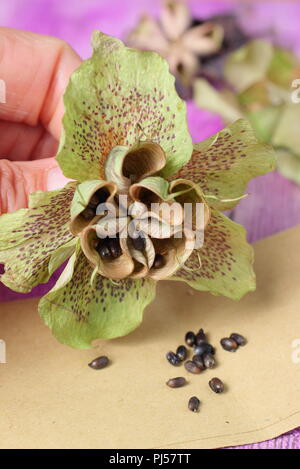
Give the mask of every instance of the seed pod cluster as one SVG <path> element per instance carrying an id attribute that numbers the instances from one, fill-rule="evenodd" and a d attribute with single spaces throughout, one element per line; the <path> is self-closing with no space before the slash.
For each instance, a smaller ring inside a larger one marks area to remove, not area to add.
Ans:
<path id="1" fill-rule="evenodd" d="M 246 338 L 241 335 L 237 333 L 233 333 L 228 337 L 223 338 L 219 341 L 224 350 L 232 352 L 235 352 L 238 348 L 240 346 L 244 346 L 246 343 Z"/>

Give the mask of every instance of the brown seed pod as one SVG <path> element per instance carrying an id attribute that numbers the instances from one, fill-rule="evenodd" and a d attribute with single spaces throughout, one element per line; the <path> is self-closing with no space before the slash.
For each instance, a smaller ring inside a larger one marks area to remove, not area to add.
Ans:
<path id="1" fill-rule="evenodd" d="M 109 360 L 107 356 L 102 356 L 98 357 L 87 365 L 93 369 L 97 370 L 105 368 L 109 363 Z"/>
<path id="2" fill-rule="evenodd" d="M 185 378 L 183 377 L 178 377 L 170 379 L 165 383 L 170 387 L 173 388 L 176 388 L 184 386 L 187 382 Z"/>

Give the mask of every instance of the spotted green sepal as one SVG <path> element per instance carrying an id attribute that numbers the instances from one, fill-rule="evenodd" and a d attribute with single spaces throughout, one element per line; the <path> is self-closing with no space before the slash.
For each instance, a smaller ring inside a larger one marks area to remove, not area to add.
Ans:
<path id="1" fill-rule="evenodd" d="M 233 208 L 243 196 L 247 185 L 250 179 L 273 170 L 275 166 L 275 153 L 270 145 L 263 143 L 259 143 L 251 126 L 247 120 L 241 119 L 234 123 L 208 139 L 194 145 L 194 150 L 191 160 L 173 177 L 187 179 L 199 184 L 210 206 L 219 210 L 225 210 Z"/>
<path id="2" fill-rule="evenodd" d="M 139 326 L 142 321 L 144 308 L 154 299 L 156 282 L 148 279 L 127 279 L 120 281 L 112 281 L 99 275 L 93 275 L 93 268 L 82 252 L 78 243 L 76 251 L 70 259 L 62 275 L 52 290 L 40 300 L 39 307 L 40 314 L 45 323 L 52 331 L 54 335 L 60 342 L 76 348 L 82 349 L 91 347 L 93 340 L 100 338 L 113 338 L 126 335 Z"/>
<path id="3" fill-rule="evenodd" d="M 247 243 L 245 230 L 242 226 L 235 223 L 222 214 L 215 210 L 212 210 L 209 223 L 205 231 L 204 244 L 202 248 L 194 251 L 181 270 L 171 279 L 184 281 L 197 290 L 208 291 L 215 295 L 222 295 L 234 299 L 239 299 L 248 292 L 256 289 L 255 275 L 253 269 L 253 248 Z"/>
<path id="4" fill-rule="evenodd" d="M 66 176 L 81 182 L 88 179 L 102 179 L 104 175 L 104 163 L 112 148 L 119 145 L 130 147 L 142 141 L 151 141 L 160 145 L 166 153 L 167 163 L 162 172 L 162 176 L 169 176 L 189 160 L 192 152 L 192 144 L 186 121 L 186 105 L 177 95 L 174 85 L 174 78 L 169 72 L 167 62 L 154 52 L 136 50 L 125 47 L 121 41 L 99 32 L 93 32 L 93 57 L 85 61 L 72 75 L 64 97 L 65 111 L 63 122 L 64 131 L 57 158 L 58 162 Z"/>
<path id="5" fill-rule="evenodd" d="M 0 217 L 0 263 L 5 264 L 5 272 L 1 277 L 1 282 L 13 290 L 24 293 L 29 291 L 38 284 L 47 282 L 54 271 L 58 267 L 71 255 L 75 248 L 72 244 L 73 236 L 68 227 L 70 215 L 70 205 L 74 195 L 75 183 L 70 183 L 62 189 L 49 192 L 36 192 L 30 196 L 28 209 L 22 209 L 10 214 L 5 214 Z"/>

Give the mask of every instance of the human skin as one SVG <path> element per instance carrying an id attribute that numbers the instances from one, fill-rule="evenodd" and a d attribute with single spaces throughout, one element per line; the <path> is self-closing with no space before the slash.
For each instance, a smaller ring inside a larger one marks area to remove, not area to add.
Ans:
<path id="1" fill-rule="evenodd" d="M 62 174 L 54 158 L 57 149 L 61 131 L 61 123 L 64 110 L 62 97 L 71 73 L 80 65 L 81 59 L 69 45 L 61 40 L 56 38 L 8 28 L 0 28 L 0 78 L 5 85 L 5 102 L 0 104 L 0 213 L 10 212 L 23 207 L 27 207 L 29 193 L 38 190 L 51 190 L 63 186 L 67 180 Z"/>

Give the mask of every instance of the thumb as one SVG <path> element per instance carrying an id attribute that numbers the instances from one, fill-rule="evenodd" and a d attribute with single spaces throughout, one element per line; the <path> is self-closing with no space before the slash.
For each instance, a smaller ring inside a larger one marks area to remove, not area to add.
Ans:
<path id="1" fill-rule="evenodd" d="M 39 160 L 14 162 L 4 159 L 0 159 L 0 214 L 14 211 L 20 208 L 24 208 L 28 207 L 28 197 L 30 193 L 40 190 L 46 191 L 61 188 L 70 180 L 63 176 L 62 172 L 54 158 L 46 158 Z"/>

